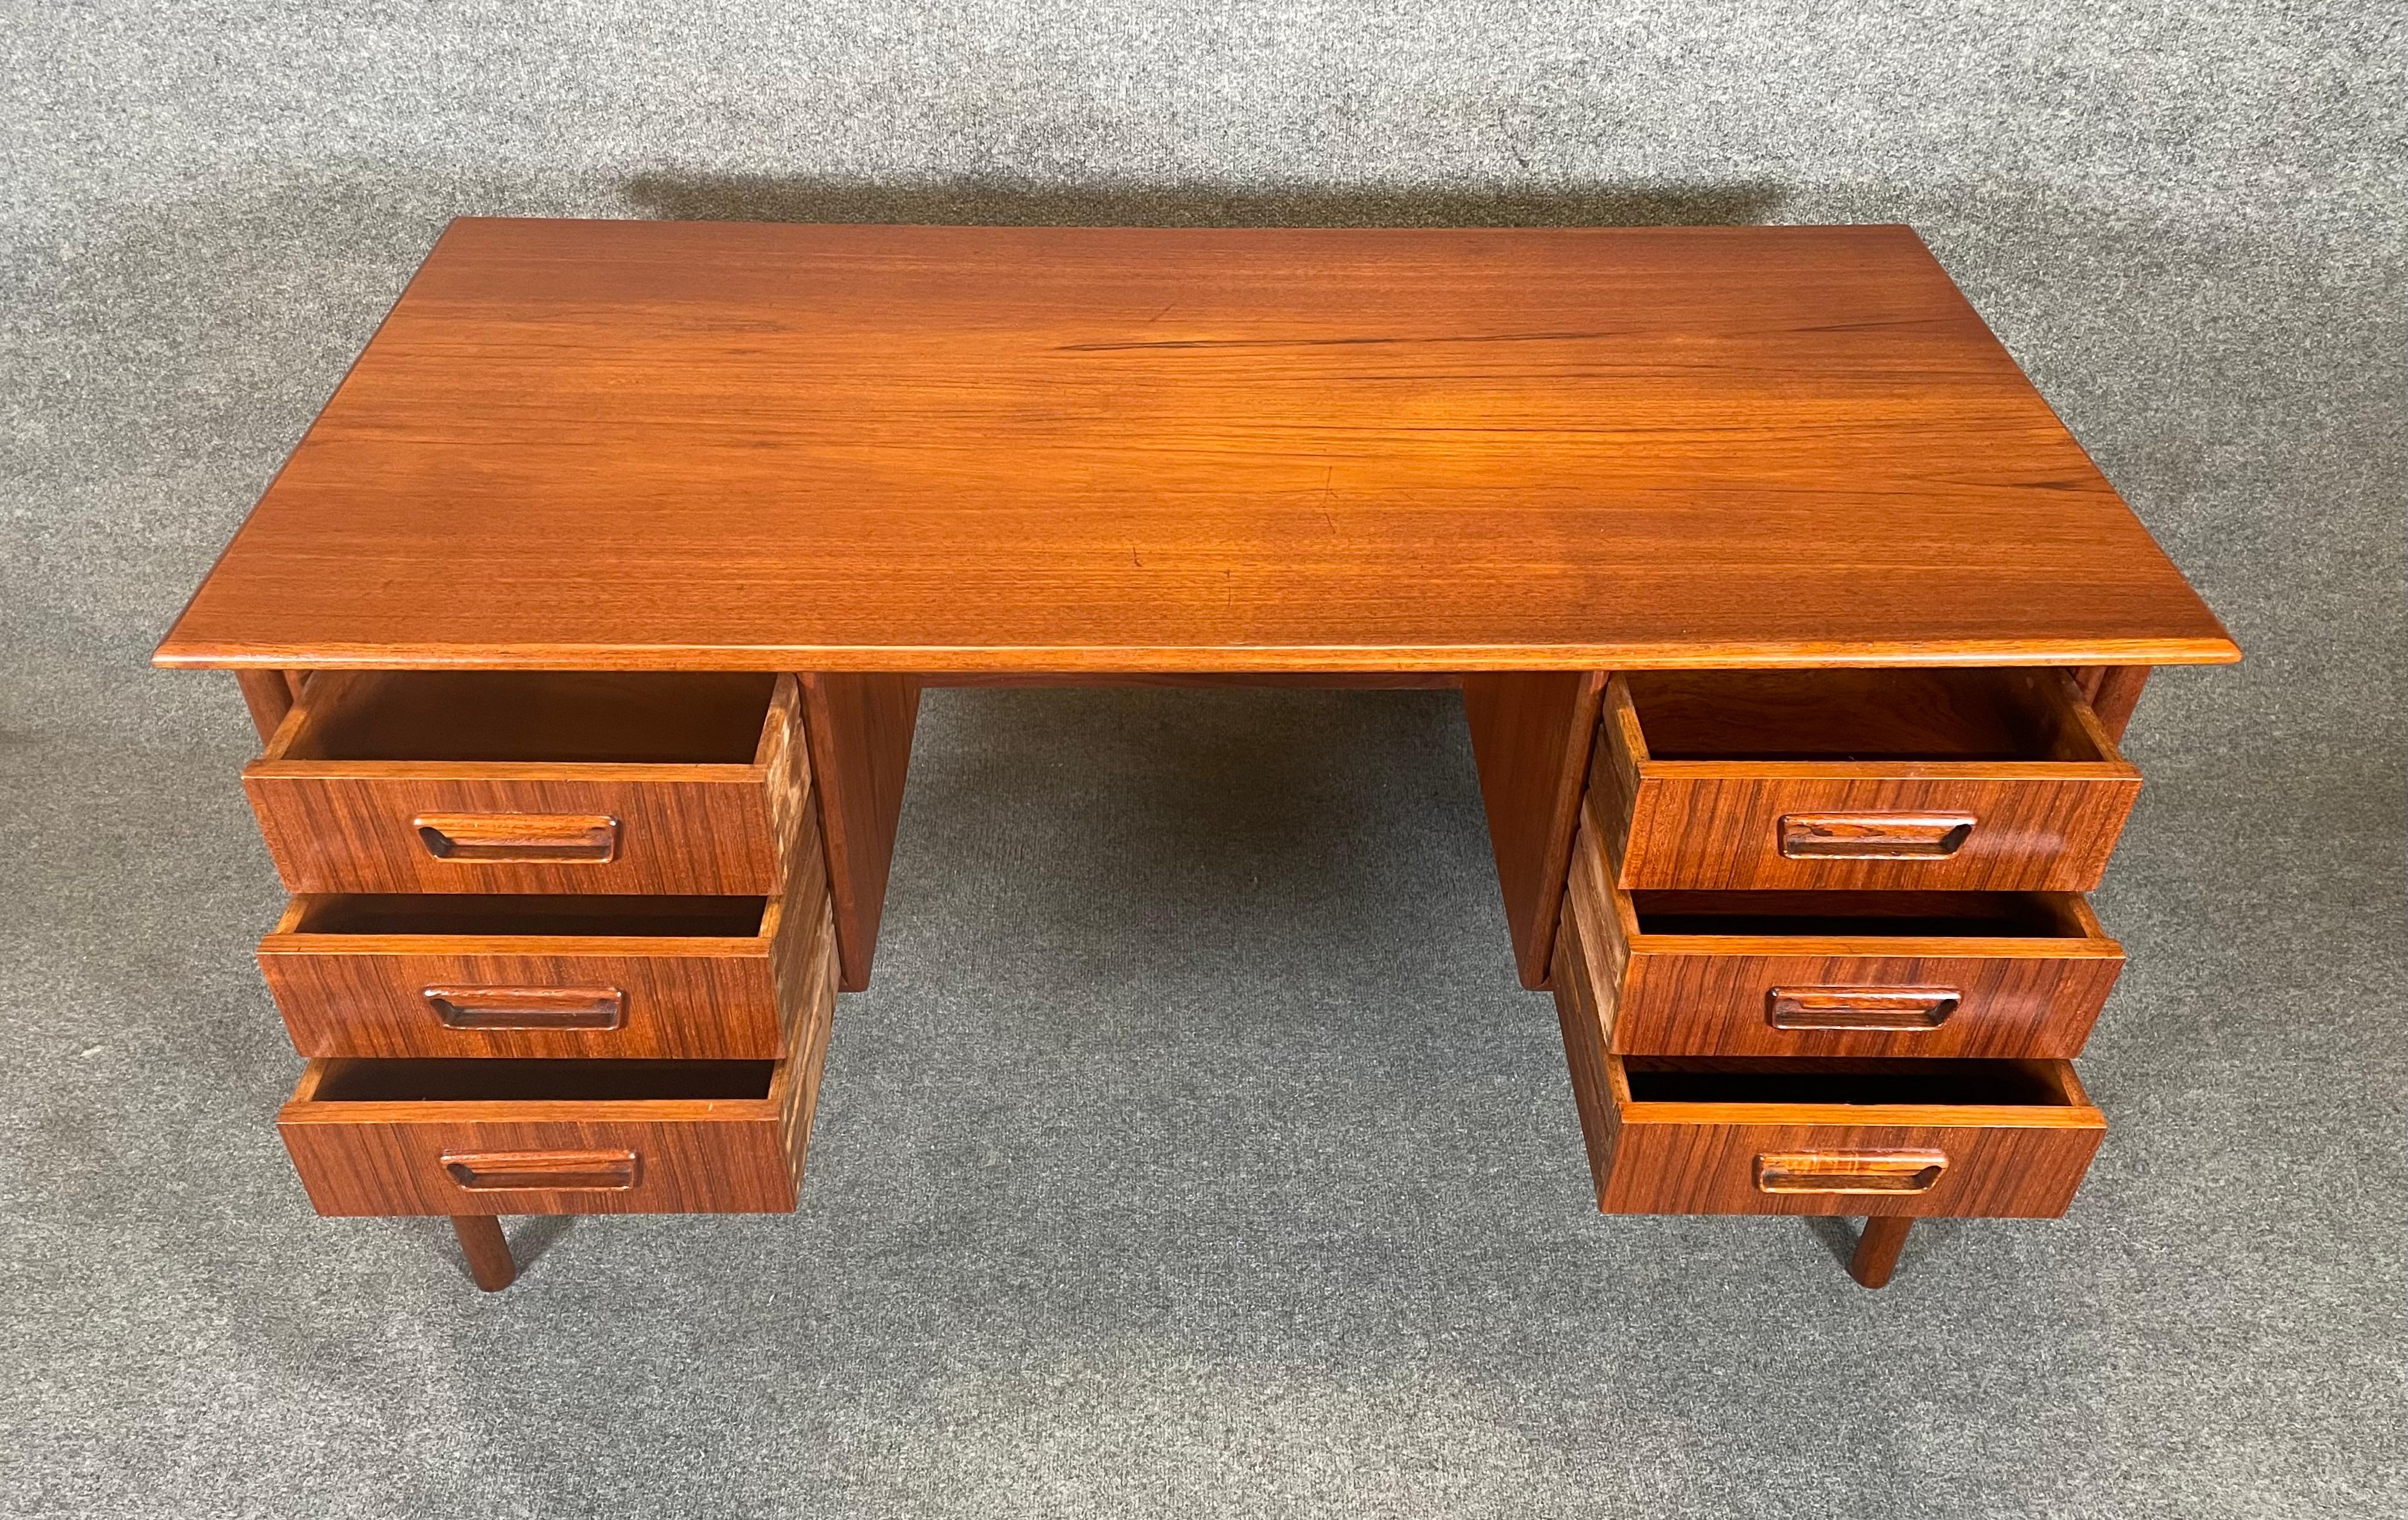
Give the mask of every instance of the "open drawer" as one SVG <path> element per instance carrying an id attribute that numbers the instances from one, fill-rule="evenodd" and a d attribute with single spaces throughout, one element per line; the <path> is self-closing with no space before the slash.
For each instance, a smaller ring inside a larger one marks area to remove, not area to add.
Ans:
<path id="1" fill-rule="evenodd" d="M 2100 877 L 2142 784 L 2068 675 L 2057 668 L 1622 673 L 1612 679 L 1590 782 L 1616 884 L 1627 889 L 2089 890 Z"/>
<path id="2" fill-rule="evenodd" d="M 2056 1216 L 2068 1208 L 2106 1131 L 2104 1117 L 2089 1102 L 2069 1063 L 2058 1060 L 1854 1059 L 1621 1056 L 1605 1050 L 1595 1014 L 1559 976 L 1558 1008 L 1599 1208 L 1608 1213 Z"/>
<path id="3" fill-rule="evenodd" d="M 322 1215 L 515 1215 L 558 1213 L 776 1212 L 794 1209 L 830 1032 L 835 989 L 832 958 L 784 1059 L 712 1061 L 313 1058 L 279 1117 L 279 1129 L 313 1205 Z"/>
<path id="4" fill-rule="evenodd" d="M 259 947 L 259 961 L 297 1050 L 308 1056 L 720 1059 L 773 1058 L 786 1054 L 786 1036 L 833 973 L 833 932 L 825 877 L 816 869 L 796 869 L 783 897 L 497 896 L 457 894 L 307 894 L 296 898 Z"/>
<path id="5" fill-rule="evenodd" d="M 809 795 L 809 774 L 794 677 L 755 674 L 322 671 L 312 674 L 261 758 L 244 770 L 245 787 L 283 883 L 294 893 L 597 893 L 767 895 L 779 890 Z"/>
<path id="6" fill-rule="evenodd" d="M 2079 1053 L 2124 964 L 2123 948 L 2104 932 L 2080 894 L 2037 892 L 1761 892 L 1624 890 L 1611 881 L 1591 819 L 1575 845 L 1562 928 L 1565 973 L 1596 1008 L 1609 1051 L 1627 1054 L 1767 1056 L 2071 1057 Z"/>

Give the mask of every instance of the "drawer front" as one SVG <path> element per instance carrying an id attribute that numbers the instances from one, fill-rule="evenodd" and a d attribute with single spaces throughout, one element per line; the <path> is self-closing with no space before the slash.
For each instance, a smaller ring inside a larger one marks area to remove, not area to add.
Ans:
<path id="1" fill-rule="evenodd" d="M 2000 778 L 1816 777 L 1810 775 L 1700 775 L 1668 765 L 1647 772 L 1619 774 L 1632 791 L 1626 820 L 1612 839 L 1617 884 L 1627 889 L 2089 890 L 2098 884 L 2139 791 L 2138 776 Z"/>
<path id="2" fill-rule="evenodd" d="M 1642 943 L 1634 952 L 1618 995 L 1612 1048 L 1617 1053 L 1793 1056 L 2071 1057 L 2080 1052 L 2121 967 L 2118 959 L 2046 958 L 2029 955 L 1901 957 L 1656 953 Z"/>
<path id="3" fill-rule="evenodd" d="M 261 949 L 261 967 L 300 1054 L 324 1057 L 535 1058 L 706 1059 L 773 1058 L 782 1054 L 780 994 L 769 956 L 739 940 L 716 954 L 449 954 Z"/>
<path id="4" fill-rule="evenodd" d="M 795 1207 L 798 1156 L 791 1157 L 775 1114 L 764 1112 L 748 1118 L 666 1117 L 555 1120 L 487 1116 L 330 1122 L 289 1117 L 279 1125 L 296 1170 L 318 1213 L 324 1215 L 509 1215 L 582 1213 L 783 1212 Z M 368 1109 L 415 1105 L 328 1105 Z M 479 1104 L 461 1107 L 505 1109 L 510 1105 Z"/>
<path id="5" fill-rule="evenodd" d="M 1609 1213 L 2054 1217 L 2068 1209 L 2105 1133 L 2100 1126 L 1977 1126 L 1902 1123 L 1837 1124 L 1622 1122 L 1598 1179 L 1599 1208 Z"/>
<path id="6" fill-rule="evenodd" d="M 256 766 L 244 783 L 280 877 L 292 892 L 617 893 L 757 895 L 772 893 L 780 880 L 781 831 L 765 779 L 746 767 L 724 767 L 728 779 L 602 780 L 262 774 Z"/>

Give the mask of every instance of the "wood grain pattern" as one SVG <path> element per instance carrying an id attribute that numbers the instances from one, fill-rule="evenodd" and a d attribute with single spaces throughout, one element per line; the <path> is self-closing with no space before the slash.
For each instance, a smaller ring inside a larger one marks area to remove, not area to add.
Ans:
<path id="1" fill-rule="evenodd" d="M 1605 778 L 1598 814 L 1618 884 L 1627 888 L 1799 889 L 2087 890 L 2097 885 L 2140 789 L 2140 773 L 2122 759 L 2068 677 L 2058 672 L 1956 672 L 1967 677 L 2028 678 L 2053 702 L 2063 726 L 2036 758 L 1961 758 L 1943 748 L 1933 758 L 1890 751 L 1873 760 L 1758 756 L 1665 759 L 1656 752 L 1626 675 L 1609 683 L 1599 746 L 1591 774 Z M 1784 819 L 1791 815 L 1968 815 L 1978 821 L 1952 853 L 1918 859 L 1784 855 Z M 1794 683 L 1800 710 L 1836 678 L 1862 673 L 1798 672 L 1762 679 Z M 1700 696 L 1697 708 L 1729 714 L 1738 703 L 1716 708 Z M 1942 673 L 1879 673 L 1918 679 Z M 1931 711 L 1901 704 L 1899 712 Z"/>
<path id="2" fill-rule="evenodd" d="M 464 892 L 767 895 L 780 890 L 796 829 L 791 821 L 810 784 L 808 758 L 796 734 L 800 697 L 791 676 L 776 679 L 750 756 L 740 763 L 560 760 L 320 757 L 312 741 L 342 712 L 374 712 L 405 676 L 347 671 L 319 673 L 260 759 L 245 769 L 244 785 L 280 876 L 294 893 Z M 605 817 L 617 823 L 615 848 L 605 860 L 493 859 L 437 856 L 419 829 L 420 820 L 481 817 L 505 821 L 521 815 Z"/>
<path id="3" fill-rule="evenodd" d="M 1433 230 L 978 228 L 465 220 L 452 224 L 157 651 L 162 664 L 932 671 L 1510 670 L 1870 663 L 2139 664 L 2237 659 L 2236 647 L 1911 231 L 1903 227 Z"/>
<path id="4" fill-rule="evenodd" d="M 1474 673 L 1462 677 L 1465 710 L 1519 975 L 1524 986 L 1536 989 L 1546 986 L 1571 844 L 1581 804 L 1605 678 L 1602 672 Z"/>
<path id="5" fill-rule="evenodd" d="M 2122 946 L 2105 935 L 2084 900 L 2070 894 L 2028 894 L 2000 902 L 1990 894 L 1650 893 L 1680 932 L 1649 932 L 1629 894 L 1612 882 L 1593 821 L 1576 845 L 1565 911 L 1584 951 L 1571 963 L 1615 1053 L 1666 1055 L 2067 1058 L 2079 1054 L 2124 964 Z M 1830 989 L 1945 989 L 1954 1005 L 1942 1023 L 1911 1031 L 1777 1028 L 1770 1021 L 1775 990 Z"/>
<path id="6" fill-rule="evenodd" d="M 819 975 L 789 1036 L 793 1055 L 779 1062 L 539 1062 L 541 1070 L 614 1091 L 653 1081 L 678 1096 L 491 1097 L 472 1082 L 467 1098 L 344 1096 L 346 1083 L 364 1083 L 366 1092 L 408 1091 L 416 1071 L 465 1065 L 517 1080 L 511 1063 L 359 1062 L 341 1058 L 312 1058 L 278 1125 L 313 1205 L 322 1215 L 515 1215 L 558 1213 L 781 1212 L 794 1208 L 829 1037 L 836 993 L 832 919 L 824 918 L 817 933 Z M 507 1176 L 493 1158 L 541 1158 L 603 1153 L 633 1157 L 623 1170 L 595 1168 L 597 1186 L 465 1186 L 451 1164 L 461 1158 L 485 1158 L 487 1174 Z M 694 1089 L 710 1090 L 722 1072 L 769 1066 L 756 1086 L 725 1078 L 734 1095 L 690 1096 Z M 424 1079 L 431 1094 L 451 1080 L 438 1073 Z"/>
<path id="7" fill-rule="evenodd" d="M 772 1058 L 787 1054 L 783 1041 L 814 981 L 817 928 L 827 914 L 828 893 L 814 815 L 807 810 L 784 895 L 761 902 L 752 934 L 702 932 L 718 925 L 695 923 L 692 900 L 573 899 L 574 916 L 593 921 L 547 924 L 552 932 L 531 932 L 499 915 L 471 930 L 447 913 L 434 932 L 413 931 L 407 902 L 379 915 L 377 901 L 298 897 L 259 947 L 260 964 L 297 1050 L 305 1056 L 699 1059 Z M 620 1022 L 603 1030 L 446 1027 L 429 1007 L 429 987 L 472 988 L 604 988 L 622 999 Z M 472 921 L 483 898 L 444 899 L 437 910 L 456 901 Z M 551 900 L 516 900 L 511 906 L 538 914 Z"/>
<path id="8" fill-rule="evenodd" d="M 1650 1058 L 1622 1057 L 1591 1045 L 1602 1026 L 1576 1010 L 1581 994 L 1559 978 L 1556 993 L 1601 1212 L 1761 1215 L 2056 1217 L 2069 1206 L 2103 1136 L 2106 1123 L 2063 1062 L 1980 1063 L 2020 1067 L 2051 1090 L 2051 1101 L 2015 1103 L 1634 1101 L 1627 1063 Z M 1767 1156 L 1935 1152 L 1945 1159 L 1928 1186 L 1911 1191 L 1769 1191 L 1757 1185 L 1759 1163 Z M 1925 1068 L 1958 1064 L 1925 1061 L 1902 1064 Z"/>
<path id="9" fill-rule="evenodd" d="M 817 783 L 822 836 L 831 883 L 844 991 L 867 989 L 900 814 L 920 698 L 920 685 L 912 676 L 810 673 L 801 677 L 803 721 Z"/>

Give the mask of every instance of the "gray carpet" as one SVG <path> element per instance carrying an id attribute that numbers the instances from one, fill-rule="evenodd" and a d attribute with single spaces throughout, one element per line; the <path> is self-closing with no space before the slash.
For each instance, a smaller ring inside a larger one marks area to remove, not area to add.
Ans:
<path id="1" fill-rule="evenodd" d="M 2403 1478 L 2403 462 L 2408 462 L 2401 32 L 2389 6 L 1999 4 L 1027 6 L 18 4 L 0 8 L 0 819 L 7 1057 L 0 1064 L 0 1513 L 27 1515 L 2353 1515 L 2399 1513 Z M 1850 1285 L 1836 1227 L 1595 1215 L 1549 1003 L 1513 987 L 1458 706 L 1441 693 L 938 693 L 927 702 L 875 992 L 844 1001 L 802 1211 L 793 1217 L 521 1222 L 522 1286 L 477 1295 L 438 1222 L 315 1220 L 269 1125 L 297 1066 L 248 956 L 280 900 L 234 778 L 252 746 L 229 679 L 147 672 L 147 652 L 448 217 L 463 212 L 1006 220 L 1423 222 L 1913 221 L 2251 653 L 2243 667 L 2161 676 L 2129 743 L 2152 780 L 2098 906 L 2135 957 L 2082 1069 L 2116 1129 L 2068 1219 L 1926 1227 L 1885 1294 Z"/>

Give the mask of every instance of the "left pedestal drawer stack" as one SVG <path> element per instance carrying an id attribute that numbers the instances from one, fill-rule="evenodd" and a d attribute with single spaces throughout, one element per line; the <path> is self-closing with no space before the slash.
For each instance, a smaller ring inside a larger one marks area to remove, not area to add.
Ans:
<path id="1" fill-rule="evenodd" d="M 310 675 L 243 780 L 291 902 L 259 950 L 264 973 L 308 1068 L 278 1121 L 297 1171 L 320 1214 L 471 1216 L 550 1213 L 784 1211 L 794 1208 L 832 1022 L 838 974 L 828 883 L 794 677 L 767 675 L 322 671 Z"/>

